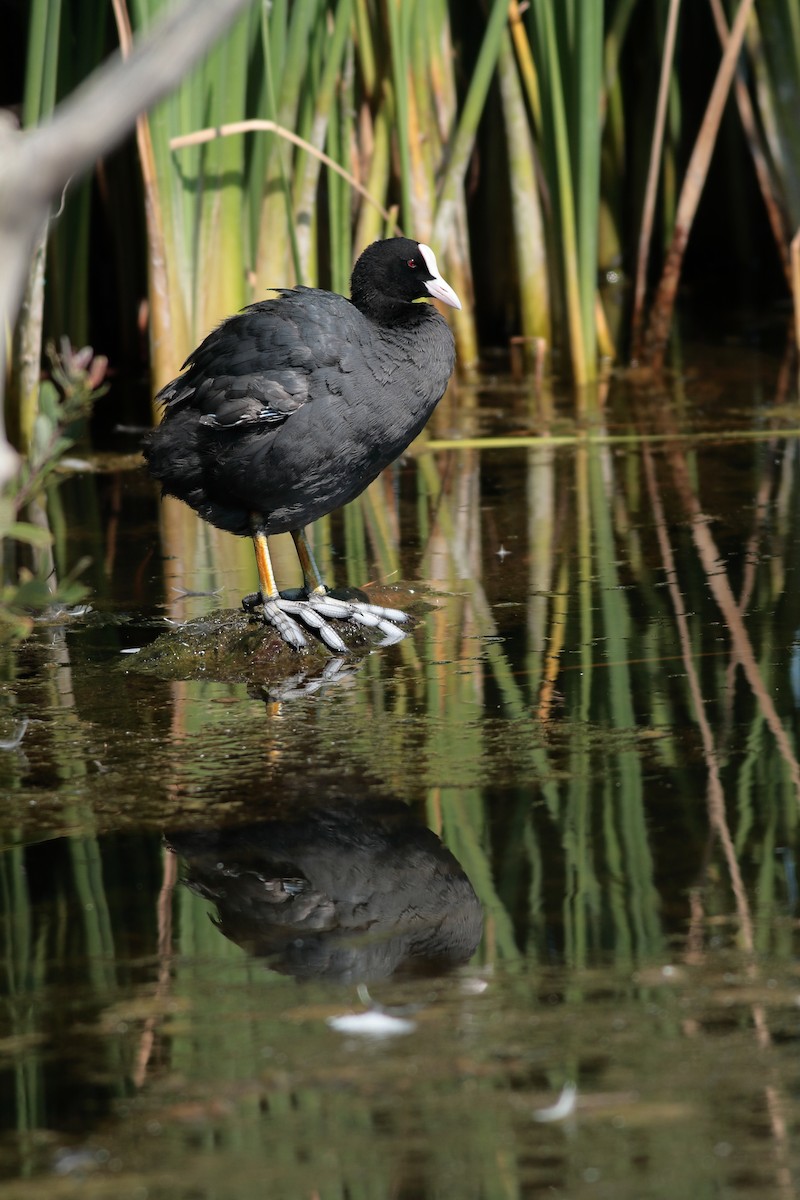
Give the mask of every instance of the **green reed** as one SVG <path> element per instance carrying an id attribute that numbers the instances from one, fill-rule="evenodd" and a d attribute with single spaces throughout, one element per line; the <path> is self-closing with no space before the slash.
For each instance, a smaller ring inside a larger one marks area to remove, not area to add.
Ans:
<path id="1" fill-rule="evenodd" d="M 398 227 L 319 160 L 324 152 L 407 232 L 432 242 L 466 307 L 452 319 L 462 371 L 471 371 L 479 359 L 473 267 L 478 259 L 495 262 L 518 334 L 558 351 L 577 383 L 595 378 L 599 357 L 616 354 L 597 295 L 597 271 L 629 256 L 631 203 L 636 217 L 643 205 L 645 154 L 629 158 L 628 147 L 646 145 L 655 135 L 655 96 L 633 94 L 623 55 L 632 36 L 656 79 L 663 63 L 667 5 L 654 5 L 645 16 L 631 0 L 568 0 L 558 5 L 536 0 L 526 10 L 495 0 L 469 22 L 469 42 L 453 40 L 464 16 L 444 0 L 276 0 L 270 5 L 253 5 L 207 57 L 141 125 L 138 142 L 147 208 L 152 367 L 155 381 L 161 384 L 214 322 L 272 287 L 300 282 L 345 288 L 353 259 L 365 243 Z M 764 0 L 748 30 L 747 54 L 751 68 L 749 144 L 764 166 L 759 178 L 784 259 L 797 222 L 796 131 L 790 117 L 800 85 L 797 18 L 790 0 Z M 103 57 L 104 22 L 87 23 L 81 12 L 37 2 L 30 7 L 25 123 L 40 120 Z M 89 236 L 93 199 L 87 184 L 68 188 L 63 213 L 51 229 L 45 312 L 48 325 L 82 343 L 90 309 Z M 692 133 L 680 122 L 680 72 L 667 61 L 668 135 L 653 157 L 661 212 L 670 239 L 681 181 L 675 167 Z M 492 217 L 476 247 L 470 221 L 471 172 L 480 167 L 488 137 L 505 140 L 507 173 L 488 185 Z M 10 428 L 24 431 L 23 396 L 35 407 L 35 377 L 41 322 L 27 317 L 28 345 L 17 349 L 18 377 Z M 272 121 L 281 128 L 237 134 L 175 149 L 174 138 L 248 119 Z M 159 0 L 119 0 L 137 32 L 147 28 L 165 5 Z M 131 220 L 130 208 L 109 198 L 105 213 L 118 246 L 130 245 L 129 229 L 121 237 L 115 223 Z M 502 244 L 495 235 L 510 218 L 511 236 Z M 725 37 L 720 0 L 715 0 L 715 17 Z M 301 145 L 287 144 L 282 129 L 301 139 Z M 41 252 L 35 278 L 45 287 Z M 492 110 L 490 99 L 496 83 L 501 103 Z M 643 254 L 650 252 L 647 218 Z M 133 296 L 122 307 L 133 313 Z"/>

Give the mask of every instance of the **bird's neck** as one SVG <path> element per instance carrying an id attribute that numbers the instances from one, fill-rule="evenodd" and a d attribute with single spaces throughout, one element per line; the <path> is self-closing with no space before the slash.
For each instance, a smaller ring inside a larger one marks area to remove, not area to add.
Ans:
<path id="1" fill-rule="evenodd" d="M 352 302 L 363 315 L 377 324 L 390 328 L 401 326 L 414 327 L 429 316 L 430 306 L 426 303 L 416 303 L 396 300 L 376 292 L 367 291 L 360 293 L 354 291 Z"/>

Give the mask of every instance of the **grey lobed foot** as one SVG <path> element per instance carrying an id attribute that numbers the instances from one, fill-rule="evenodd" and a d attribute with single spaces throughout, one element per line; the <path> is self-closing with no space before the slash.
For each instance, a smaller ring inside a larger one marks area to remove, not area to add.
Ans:
<path id="1" fill-rule="evenodd" d="M 299 621 L 316 632 L 324 643 L 335 653 L 347 653 L 347 646 L 328 622 L 332 620 L 350 620 L 364 627 L 376 629 L 384 635 L 380 645 L 389 646 L 405 637 L 405 632 L 397 627 L 396 622 L 405 622 L 408 618 L 405 612 L 360 601 L 340 599 L 328 593 L 284 594 L 265 600 L 257 592 L 246 596 L 242 600 L 243 609 L 249 612 L 260 610 L 265 620 L 276 628 L 283 640 L 296 649 L 302 649 L 307 642 Z"/>
<path id="2" fill-rule="evenodd" d="M 266 622 L 272 625 L 286 643 L 295 649 L 303 649 L 307 643 L 305 635 L 298 621 L 294 619 L 294 615 L 303 615 L 297 612 L 297 602 L 287 601 L 279 597 L 264 600 L 260 608 L 261 614 Z M 339 638 L 342 648 L 341 653 L 346 648 Z"/>
<path id="3" fill-rule="evenodd" d="M 359 601 L 354 601 L 337 598 L 329 593 L 310 593 L 307 602 L 320 615 L 329 619 L 349 619 L 364 627 L 378 629 L 384 636 L 381 645 L 389 645 L 405 638 L 405 632 L 397 627 L 397 622 L 402 623 L 408 619 L 406 614 L 400 610 L 388 608 Z"/>

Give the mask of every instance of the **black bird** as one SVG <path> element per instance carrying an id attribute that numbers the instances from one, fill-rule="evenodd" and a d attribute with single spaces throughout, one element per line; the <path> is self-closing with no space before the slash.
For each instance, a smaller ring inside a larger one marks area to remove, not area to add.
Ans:
<path id="1" fill-rule="evenodd" d="M 402 237 L 372 243 L 356 261 L 351 280 L 351 298 L 313 288 L 276 289 L 279 297 L 250 305 L 215 329 L 188 358 L 181 374 L 156 396 L 165 408 L 161 424 L 148 435 L 144 451 L 150 473 L 161 482 L 163 493 L 185 501 L 206 521 L 236 535 L 253 537 L 261 591 L 242 600 L 247 611 L 258 611 L 289 645 L 300 650 L 307 642 L 299 621 L 316 632 L 331 650 L 343 654 L 347 648 L 328 620 L 349 619 L 381 630 L 389 642 L 403 635 L 394 623 L 406 620 L 404 612 L 329 595 L 313 558 L 303 527 L 355 498 L 406 449 L 426 423 L 445 390 L 455 364 L 454 342 L 447 324 L 433 306 L 413 301 L 433 297 L 460 310 L 460 300 L 441 276 L 431 247 Z M 279 593 L 269 556 L 267 535 L 291 531 L 306 583 L 301 595 Z"/>

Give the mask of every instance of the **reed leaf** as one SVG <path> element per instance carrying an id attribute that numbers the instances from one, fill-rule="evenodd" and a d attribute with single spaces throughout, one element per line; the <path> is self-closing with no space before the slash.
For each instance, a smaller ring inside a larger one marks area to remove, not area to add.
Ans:
<path id="1" fill-rule="evenodd" d="M 760 114 L 770 147 L 772 164 L 778 176 L 780 192 L 790 214 L 791 228 L 795 230 L 800 226 L 800 136 L 796 118 L 800 96 L 800 13 L 792 0 L 763 0 L 754 8 L 754 18 L 748 30 L 748 49 L 755 71 Z"/>
<path id="2" fill-rule="evenodd" d="M 196 188 L 196 210 L 191 228 L 193 251 L 190 267 L 193 275 L 192 310 L 194 314 L 194 333 L 198 339 L 222 319 L 240 308 L 249 297 L 244 270 L 244 226 L 242 205 L 245 177 L 245 145 L 241 138 L 223 138 L 212 141 L 201 151 L 198 175 L 188 182 L 189 189 Z M 243 14 L 209 54 L 197 78 L 189 81 L 189 87 L 195 86 L 199 94 L 193 98 L 196 105 L 203 103 L 206 113 L 205 122 L 217 126 L 237 117 L 245 108 L 246 71 L 242 68 L 248 59 L 253 32 L 250 14 Z"/>
<path id="3" fill-rule="evenodd" d="M 295 231 L 291 201 L 291 180 L 293 176 L 291 155 L 283 142 L 277 139 L 267 163 L 261 203 L 255 272 L 257 294 L 271 287 L 312 282 L 301 277 L 301 265 L 298 257 L 290 263 L 287 252 L 293 243 L 277 235 L 277 231 L 288 226 L 294 237 Z M 298 118 L 305 75 L 308 68 L 308 56 L 313 22 L 318 9 L 318 0 L 295 0 L 288 13 L 285 31 L 280 25 L 282 57 L 278 58 L 278 48 L 265 47 L 271 65 L 272 93 L 270 97 L 270 110 L 263 115 L 274 119 L 285 128 L 294 129 Z M 271 42 L 272 31 L 271 22 L 265 19 L 264 28 Z"/>
<path id="4" fill-rule="evenodd" d="M 388 29 L 391 58 L 394 120 L 397 132 L 396 146 L 400 164 L 401 220 L 406 230 L 415 229 L 415 217 L 412 188 L 412 165 L 410 139 L 410 125 L 408 80 L 410 56 L 409 31 L 409 14 L 415 6 L 413 0 L 387 0 Z"/>
<path id="5" fill-rule="evenodd" d="M 504 32 L 498 62 L 498 69 L 508 150 L 513 224 L 521 307 L 521 328 L 525 338 L 542 338 L 549 345 L 552 339 L 550 313 L 545 233 L 534 163 L 534 150 L 510 36 Z"/>
<path id="6" fill-rule="evenodd" d="M 462 187 L 480 120 L 499 54 L 507 19 L 507 0 L 494 0 L 490 10 L 485 32 L 453 136 L 448 161 L 439 188 L 433 227 L 433 245 L 446 245 L 455 225 L 456 198 Z"/>
<path id="7" fill-rule="evenodd" d="M 576 190 L 570 142 L 569 108 L 562 71 L 562 57 L 559 48 L 555 17 L 548 0 L 535 0 L 531 7 L 531 19 L 535 35 L 534 44 L 539 70 L 540 89 L 542 98 L 542 127 L 543 161 L 549 182 L 555 222 L 555 237 L 561 248 L 561 278 L 569 337 L 570 359 L 574 376 L 579 385 L 595 377 L 595 364 L 590 359 L 583 323 L 586 301 L 581 294 L 581 280 L 586 276 L 580 260 Z"/>
<path id="8" fill-rule="evenodd" d="M 594 379 L 597 350 L 595 307 L 597 288 L 597 259 L 600 183 L 600 149 L 602 129 L 601 109 L 603 54 L 603 7 L 589 0 L 573 0 L 575 7 L 573 21 L 575 33 L 574 110 L 570 123 L 572 128 L 573 166 L 576 194 L 576 219 L 582 337 L 587 370 L 586 379 Z"/>

